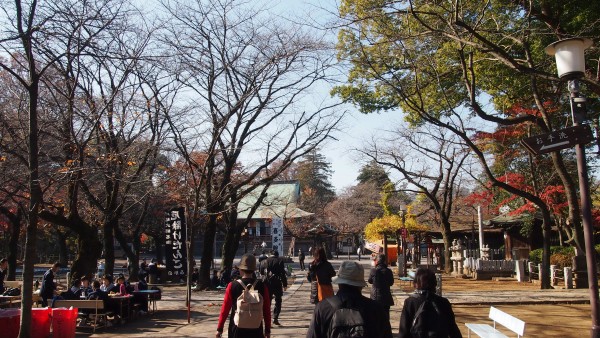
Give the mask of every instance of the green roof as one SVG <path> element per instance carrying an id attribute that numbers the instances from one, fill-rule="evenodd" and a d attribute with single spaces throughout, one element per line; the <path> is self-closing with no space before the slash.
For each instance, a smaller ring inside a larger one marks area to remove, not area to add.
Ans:
<path id="1" fill-rule="evenodd" d="M 268 187 L 266 196 L 254 214 L 251 219 L 263 219 L 277 217 L 286 219 L 303 217 L 312 215 L 313 214 L 300 209 L 297 205 L 300 194 L 299 182 L 295 181 L 283 181 L 281 182 L 274 182 Z M 238 219 L 244 219 L 248 217 L 251 207 L 257 203 L 258 198 L 263 190 L 265 185 L 259 185 L 249 194 L 244 197 L 238 205 Z"/>

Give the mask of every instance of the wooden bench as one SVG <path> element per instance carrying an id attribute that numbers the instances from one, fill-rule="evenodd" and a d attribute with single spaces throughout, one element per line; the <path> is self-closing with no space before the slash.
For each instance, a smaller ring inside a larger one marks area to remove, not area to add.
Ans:
<path id="1" fill-rule="evenodd" d="M 71 307 L 76 308 L 79 310 L 85 309 L 90 310 L 94 310 L 93 332 L 95 332 L 96 328 L 100 327 L 98 319 L 103 317 L 106 322 L 106 316 L 109 314 L 103 310 L 105 310 L 104 300 L 55 300 L 53 304 L 54 307 L 63 307 L 67 308 Z M 83 313 L 78 313 L 82 316 L 83 316 Z M 85 318 L 80 319 L 85 321 Z"/>
<path id="2" fill-rule="evenodd" d="M 489 317 L 493 322 L 493 326 L 486 324 L 481 324 L 467 323 L 465 324 L 468 329 L 468 337 L 471 337 L 471 331 L 479 337 L 494 337 L 492 338 L 508 337 L 496 329 L 496 323 L 499 323 L 507 329 L 517 334 L 517 338 L 523 337 L 524 332 L 525 322 L 502 311 L 492 306 L 490 309 Z"/>

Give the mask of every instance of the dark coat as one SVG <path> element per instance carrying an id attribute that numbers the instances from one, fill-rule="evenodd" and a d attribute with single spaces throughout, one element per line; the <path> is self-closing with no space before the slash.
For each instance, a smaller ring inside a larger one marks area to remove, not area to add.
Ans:
<path id="1" fill-rule="evenodd" d="M 318 280 L 319 284 L 326 285 L 331 285 L 331 278 L 335 276 L 336 274 L 335 270 L 332 265 L 327 261 L 322 262 L 312 262 L 309 266 L 309 271 L 307 277 L 309 281 L 316 281 Z"/>
<path id="2" fill-rule="evenodd" d="M 284 261 L 279 257 L 271 256 L 266 261 L 266 269 L 269 281 L 269 285 L 272 289 L 271 292 L 276 293 L 280 291 L 283 292 L 283 288 L 287 288 L 287 278 Z"/>
<path id="3" fill-rule="evenodd" d="M 359 309 L 363 318 L 368 337 L 388 338 L 392 338 L 391 328 L 383 307 L 379 302 L 372 300 L 361 295 L 359 288 L 352 290 L 341 290 L 333 297 L 337 297 L 343 302 L 347 302 L 354 307 Z M 306 337 L 309 338 L 327 338 L 330 325 L 335 310 L 329 301 L 323 300 L 316 305 L 313 315 Z"/>
<path id="4" fill-rule="evenodd" d="M 7 275 L 9 269 L 3 270 L 0 269 L 0 293 L 1 293 L 5 290 L 4 281 Z"/>
<path id="5" fill-rule="evenodd" d="M 380 302 L 385 306 L 390 306 L 394 305 L 393 297 L 391 293 L 390 288 L 394 283 L 394 277 L 392 271 L 388 268 L 386 264 L 378 264 L 377 266 L 371 269 L 369 278 L 368 279 L 368 283 L 373 284 L 370 295 L 372 299 L 376 300 Z"/>
<path id="6" fill-rule="evenodd" d="M 50 269 L 44 274 L 41 286 L 40 295 L 45 299 L 50 299 L 54 297 L 54 292 L 56 289 L 56 285 L 54 282 L 54 273 L 52 269 Z"/>
<path id="7" fill-rule="evenodd" d="M 440 312 L 446 321 L 446 325 L 439 325 L 448 328 L 448 334 L 444 337 L 457 338 L 462 338 L 461 333 L 456 323 L 454 314 L 450 303 L 447 299 L 437 295 L 437 294 L 425 291 L 418 290 L 414 292 L 419 296 L 413 295 L 405 300 L 400 319 L 399 338 L 411 338 L 411 334 L 410 331 L 414 317 L 419 307 L 425 300 L 428 295 L 437 305 Z"/>

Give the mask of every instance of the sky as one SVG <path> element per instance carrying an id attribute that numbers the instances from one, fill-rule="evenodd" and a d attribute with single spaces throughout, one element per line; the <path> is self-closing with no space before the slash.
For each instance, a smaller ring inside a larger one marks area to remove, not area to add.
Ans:
<path id="1" fill-rule="evenodd" d="M 330 141 L 321 147 L 320 153 L 324 155 L 331 164 L 332 173 L 331 182 L 338 194 L 346 187 L 356 185 L 356 180 L 360 169 L 368 160 L 361 158 L 354 149 L 360 149 L 365 141 L 385 130 L 395 129 L 401 119 L 401 113 L 397 111 L 372 114 L 367 115 L 360 113 L 354 106 L 344 106 L 349 110 L 347 116 L 343 122 L 341 130 L 333 135 L 338 141 Z M 273 9 L 282 13 L 282 15 L 294 20 L 302 19 L 307 22 L 315 21 L 319 24 L 326 25 L 334 19 L 333 15 L 336 11 L 339 0 L 265 0 L 269 5 L 273 5 Z M 321 88 L 320 92 L 329 92 L 330 88 Z M 332 39 L 336 39 L 337 32 L 332 32 Z"/>

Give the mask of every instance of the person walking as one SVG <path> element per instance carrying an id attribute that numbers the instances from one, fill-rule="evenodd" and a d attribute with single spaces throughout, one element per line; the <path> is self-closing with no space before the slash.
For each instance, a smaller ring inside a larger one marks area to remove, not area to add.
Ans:
<path id="1" fill-rule="evenodd" d="M 300 250 L 299 248 L 298 258 L 299 258 L 300 267 L 301 271 L 304 271 L 305 269 L 305 255 L 301 248 Z"/>
<path id="2" fill-rule="evenodd" d="M 392 338 L 390 322 L 386 319 L 383 306 L 377 301 L 361 296 L 362 289 L 367 285 L 364 279 L 364 269 L 361 264 L 355 261 L 344 261 L 341 265 L 337 276 L 332 279 L 333 283 L 338 284 L 339 288 L 337 294 L 319 303 L 315 308 L 306 337 L 311 338 L 328 338 L 337 334 L 342 336 L 349 331 L 362 334 L 361 337 L 373 337 Z"/>
<path id="3" fill-rule="evenodd" d="M 455 316 L 450 303 L 446 298 L 439 296 L 435 293 L 437 282 L 436 277 L 434 272 L 426 268 L 417 268 L 414 281 L 415 292 L 405 300 L 402 311 L 400 320 L 399 337 L 403 338 L 422 337 L 420 336 L 436 337 L 463 338 L 455 320 Z"/>
<path id="4" fill-rule="evenodd" d="M 7 275 L 8 275 L 8 259 L 3 257 L 0 261 L 0 294 L 1 294 L 5 291 L 4 280 L 5 280 Z"/>
<path id="5" fill-rule="evenodd" d="M 266 259 L 266 273 L 269 287 L 271 291 L 272 298 L 275 298 L 275 306 L 273 310 L 273 324 L 280 325 L 278 319 L 281 311 L 283 291 L 287 290 L 287 278 L 284 261 L 280 258 L 277 250 L 272 250 L 272 256 Z"/>
<path id="6" fill-rule="evenodd" d="M 384 307 L 389 322 L 390 311 L 390 307 L 395 304 L 391 293 L 390 288 L 394 283 L 394 279 L 393 272 L 387 267 L 387 259 L 385 255 L 379 254 L 376 260 L 376 266 L 370 270 L 370 274 L 368 280 L 369 283 L 373 285 L 370 292 L 371 299 L 379 301 Z"/>
<path id="7" fill-rule="evenodd" d="M 43 276 L 41 288 L 40 292 L 42 307 L 48 307 L 48 299 L 53 299 L 55 295 L 57 287 L 56 283 L 54 282 L 55 274 L 57 273 L 61 266 L 60 262 L 55 262 L 52 266 Z"/>
<path id="8" fill-rule="evenodd" d="M 332 279 L 336 274 L 334 269 L 330 262 L 328 262 L 325 250 L 323 247 L 319 247 L 314 251 L 313 261 L 309 264 L 308 280 L 317 284 L 312 283 L 316 288 L 316 290 L 311 290 L 311 302 L 316 303 L 328 297 L 333 296 L 333 292 Z"/>
<path id="9" fill-rule="evenodd" d="M 217 328 L 216 338 L 222 337 L 225 322 L 229 314 L 228 338 L 269 338 L 271 329 L 270 299 L 269 290 L 266 284 L 261 280 L 256 278 L 254 274 L 257 265 L 255 256 L 251 254 L 246 254 L 241 257 L 239 267 L 241 274 L 241 279 L 232 282 L 227 285 L 223 302 L 220 312 Z M 244 285 L 248 286 L 251 285 L 262 295 L 263 301 L 263 320 L 259 327 L 255 329 L 236 327 L 234 318 L 237 308 L 237 300 L 244 290 Z"/>

